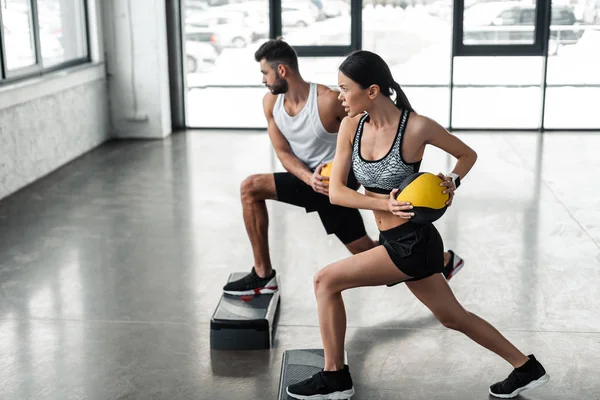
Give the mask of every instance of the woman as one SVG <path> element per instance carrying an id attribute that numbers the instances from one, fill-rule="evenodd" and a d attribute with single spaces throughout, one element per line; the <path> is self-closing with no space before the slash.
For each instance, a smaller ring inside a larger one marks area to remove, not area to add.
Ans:
<path id="1" fill-rule="evenodd" d="M 341 291 L 355 287 L 384 285 L 402 281 L 423 304 L 428 307 L 443 325 L 463 333 L 482 346 L 496 353 L 512 365 L 514 369 L 506 379 L 491 386 L 490 393 L 496 397 L 513 398 L 523 390 L 541 385 L 549 379 L 543 367 L 533 355 L 527 356 L 520 351 L 487 322 L 464 309 L 454 296 L 442 274 L 443 264 L 443 244 L 440 236 L 433 224 L 419 225 L 411 222 L 411 204 L 396 201 L 397 189 L 404 178 L 418 170 L 427 143 L 450 153 L 458 160 L 452 173 L 445 177 L 440 189 L 450 195 L 448 206 L 452 202 L 454 191 L 475 163 L 477 156 L 473 150 L 434 121 L 415 113 L 399 85 L 395 82 L 387 65 L 378 55 L 367 51 L 357 51 L 348 56 L 339 68 L 338 79 L 341 92 L 339 98 L 348 113 L 339 130 L 336 153 L 330 179 L 330 202 L 341 206 L 373 210 L 380 233 L 380 245 L 368 251 L 331 264 L 316 274 L 314 283 L 321 334 L 325 355 L 324 369 L 305 381 L 289 386 L 286 392 L 295 399 L 348 399 L 355 393 L 348 367 L 344 362 L 344 344 L 346 325 L 346 317 Z M 365 190 L 365 195 L 347 188 L 345 181 L 351 167 Z M 396 103 L 391 100 L 392 92 L 396 92 Z"/>

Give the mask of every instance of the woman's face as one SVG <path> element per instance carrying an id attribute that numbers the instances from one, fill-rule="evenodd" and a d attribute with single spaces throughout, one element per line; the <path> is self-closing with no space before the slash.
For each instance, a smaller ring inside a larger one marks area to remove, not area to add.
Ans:
<path id="1" fill-rule="evenodd" d="M 368 95 L 369 89 L 362 89 L 359 84 L 355 82 L 340 71 L 338 73 L 338 85 L 340 88 L 340 93 L 338 97 L 345 109 L 345 110 L 349 117 L 353 117 L 364 112 L 365 111 L 370 99 Z"/>

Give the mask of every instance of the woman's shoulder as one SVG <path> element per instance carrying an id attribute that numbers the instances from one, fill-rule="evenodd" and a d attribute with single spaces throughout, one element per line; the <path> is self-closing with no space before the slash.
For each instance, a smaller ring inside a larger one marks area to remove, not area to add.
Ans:
<path id="1" fill-rule="evenodd" d="M 340 132 L 345 131 L 349 131 L 354 132 L 358 126 L 361 120 L 366 114 L 367 113 L 362 113 L 352 117 L 346 116 L 342 121 L 340 127 Z"/>

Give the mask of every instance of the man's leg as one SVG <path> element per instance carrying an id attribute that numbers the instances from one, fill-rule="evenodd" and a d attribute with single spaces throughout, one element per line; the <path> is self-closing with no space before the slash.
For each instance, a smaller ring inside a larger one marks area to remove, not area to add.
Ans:
<path id="1" fill-rule="evenodd" d="M 372 240 L 367 234 L 349 243 L 345 244 L 346 248 L 354 255 L 367 251 L 377 246 L 379 242 Z"/>
<path id="2" fill-rule="evenodd" d="M 240 189 L 244 223 L 251 245 L 253 251 L 255 272 L 260 277 L 264 278 L 270 275 L 272 271 L 272 267 L 270 259 L 268 237 L 268 231 L 269 219 L 266 204 L 266 200 L 277 200 L 277 195 L 275 183 L 274 174 L 261 174 L 259 175 L 251 175 L 242 182 Z"/>
<path id="3" fill-rule="evenodd" d="M 227 283 L 223 289 L 225 293 L 232 295 L 250 295 L 274 293 L 278 288 L 275 273 L 271 266 L 268 243 L 268 214 L 266 206 L 266 200 L 277 200 L 277 191 L 273 174 L 250 175 L 241 183 L 241 198 L 244 222 L 254 255 L 254 267 L 250 273 L 239 280 Z"/>

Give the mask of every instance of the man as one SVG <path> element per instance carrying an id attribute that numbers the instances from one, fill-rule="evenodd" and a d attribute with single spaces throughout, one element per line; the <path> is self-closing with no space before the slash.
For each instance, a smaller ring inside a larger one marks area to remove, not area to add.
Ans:
<path id="1" fill-rule="evenodd" d="M 268 125 L 268 133 L 277 155 L 287 172 L 251 175 L 242 182 L 241 193 L 244 221 L 254 255 L 254 268 L 245 278 L 226 284 L 223 292 L 234 295 L 248 295 L 274 293 L 277 289 L 276 271 L 272 268 L 268 245 L 268 215 L 265 200 L 274 200 L 305 208 L 307 212 L 317 212 L 327 233 L 336 235 L 351 253 L 356 254 L 370 249 L 379 244 L 368 236 L 359 210 L 330 204 L 328 193 L 328 184 L 320 174 L 325 162 L 333 160 L 336 148 L 337 134 L 340 124 L 346 113 L 337 97 L 339 93 L 323 85 L 304 81 L 299 71 L 297 54 L 291 46 L 281 39 L 267 41 L 255 52 L 255 60 L 259 62 L 264 84 L 269 90 L 263 100 L 263 106 Z M 448 280 L 463 266 L 463 260 L 451 251 L 445 253 L 445 267 L 444 274 Z M 357 189 L 359 185 L 351 170 L 347 186 Z"/>

